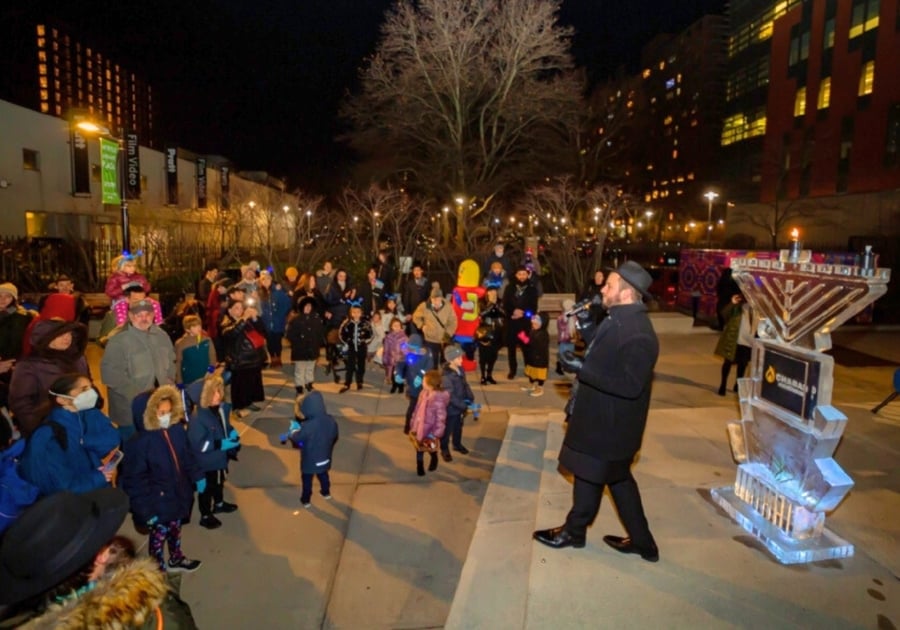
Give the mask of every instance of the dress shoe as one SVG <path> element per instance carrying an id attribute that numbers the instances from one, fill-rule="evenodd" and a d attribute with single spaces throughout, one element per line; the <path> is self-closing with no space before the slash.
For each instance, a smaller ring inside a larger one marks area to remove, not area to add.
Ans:
<path id="1" fill-rule="evenodd" d="M 305 387 L 307 392 L 310 392 L 314 390 L 314 384 L 312 383 L 307 383 Z"/>
<path id="2" fill-rule="evenodd" d="M 445 462 L 450 462 L 454 459 L 449 451 L 442 451 L 441 454 L 442 457 Z"/>
<path id="3" fill-rule="evenodd" d="M 201 517 L 199 524 L 203 527 L 207 529 L 216 529 L 222 525 L 221 521 L 212 515 L 206 515 Z"/>
<path id="4" fill-rule="evenodd" d="M 350 390 L 350 386 L 348 385 L 344 385 L 339 389 L 339 393 L 344 393 Z"/>
<path id="5" fill-rule="evenodd" d="M 481 385 L 485 385 L 488 384 L 487 378 L 486 377 L 482 377 L 480 381 Z"/>
<path id="6" fill-rule="evenodd" d="M 655 544 L 647 548 L 640 548 L 633 544 L 630 538 L 625 538 L 612 535 L 607 535 L 603 537 L 603 541 L 612 548 L 622 553 L 630 553 L 639 554 L 645 560 L 649 562 L 656 562 L 660 559 L 658 549 Z"/>
<path id="7" fill-rule="evenodd" d="M 363 388 L 363 384 L 361 383 L 357 383 L 356 385 L 356 389 L 358 390 L 362 390 Z"/>
<path id="8" fill-rule="evenodd" d="M 555 528 L 544 530 L 538 530 L 533 533 L 533 538 L 539 542 L 553 548 L 563 548 L 568 547 L 581 548 L 585 547 L 585 538 L 582 536 L 575 536 L 569 533 L 563 525 Z"/>
<path id="9" fill-rule="evenodd" d="M 469 449 L 462 445 L 455 447 L 453 449 L 461 454 L 465 455 L 469 454 Z"/>
<path id="10" fill-rule="evenodd" d="M 511 380 L 515 378 L 516 376 L 516 372 L 514 371 L 510 371 L 507 376 L 508 379 Z"/>
<path id="11" fill-rule="evenodd" d="M 487 383 L 492 384 L 497 384 L 497 381 L 493 379 L 494 378 L 490 375 L 488 375 L 486 379 Z"/>

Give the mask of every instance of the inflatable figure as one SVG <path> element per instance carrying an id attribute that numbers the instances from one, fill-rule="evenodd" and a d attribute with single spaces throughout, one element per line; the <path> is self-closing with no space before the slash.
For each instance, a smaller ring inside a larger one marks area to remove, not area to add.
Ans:
<path id="1" fill-rule="evenodd" d="M 480 285 L 480 268 L 477 262 L 471 259 L 467 259 L 461 262 L 458 270 L 457 283 L 452 292 L 451 302 L 458 322 L 454 340 L 458 342 L 464 351 L 463 367 L 465 371 L 474 371 L 476 367 L 475 356 L 476 345 L 475 338 L 476 331 L 480 324 L 479 301 L 485 293 L 485 288 Z"/>

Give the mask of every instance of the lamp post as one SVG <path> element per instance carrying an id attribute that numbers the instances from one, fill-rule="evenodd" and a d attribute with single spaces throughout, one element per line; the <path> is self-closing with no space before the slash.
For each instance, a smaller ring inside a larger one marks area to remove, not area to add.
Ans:
<path id="1" fill-rule="evenodd" d="M 712 209 L 713 201 L 720 195 L 713 191 L 708 191 L 703 195 L 708 201 L 707 237 L 707 249 L 710 249 L 712 229 Z"/>
<path id="2" fill-rule="evenodd" d="M 114 140 L 118 146 L 117 155 L 117 162 L 121 164 L 120 169 L 117 163 L 115 171 L 117 180 L 121 177 L 121 182 L 117 181 L 116 185 L 119 192 L 122 250 L 126 252 L 130 252 L 130 234 L 129 213 L 126 195 L 125 173 L 126 163 L 124 154 L 125 148 L 124 131 L 121 137 L 113 134 L 109 128 L 98 124 L 88 119 L 80 119 L 76 116 L 77 121 L 75 126 L 79 129 L 88 133 Z M 122 159 L 118 160 L 118 150 L 123 151 Z M 101 163 L 103 157 L 101 154 Z"/>
<path id="3" fill-rule="evenodd" d="M 311 222 L 312 210 L 307 209 L 305 213 L 307 220 L 307 236 L 306 240 L 308 243 L 311 238 Z"/>

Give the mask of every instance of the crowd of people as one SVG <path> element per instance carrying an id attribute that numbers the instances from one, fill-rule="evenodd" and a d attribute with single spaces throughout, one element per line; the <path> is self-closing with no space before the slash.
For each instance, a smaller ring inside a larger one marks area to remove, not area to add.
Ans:
<path id="1" fill-rule="evenodd" d="M 127 511 L 139 532 L 146 533 L 151 561 L 159 574 L 194 571 L 202 564 L 181 549 L 181 531 L 197 498 L 203 528 L 214 529 L 239 506 L 225 500 L 223 487 L 242 445 L 232 421 L 260 410 L 265 399 L 262 369 L 283 367 L 283 340 L 287 338 L 297 401 L 284 438 L 300 450 L 301 505 L 308 509 L 316 476 L 323 499 L 330 499 L 329 471 L 339 430 L 316 386 L 317 365 L 325 352 L 326 373 L 343 365 L 344 379 L 339 393 L 364 388 L 367 370 L 377 369 L 390 393 L 409 398 L 403 429 L 415 448 L 417 474 L 436 469 L 439 455 L 446 463 L 469 452 L 463 442 L 464 417 L 478 409 L 466 372 L 477 369 L 482 386 L 497 384 L 493 372 L 500 352 L 506 347 L 510 380 L 518 378 L 520 353 L 528 382 L 521 387 L 529 396 L 541 396 L 550 365 L 549 315 L 539 311 L 540 270 L 530 252 L 514 267 L 500 243 L 475 271 L 477 287 L 467 280 L 451 292 L 426 277 L 424 267 L 416 262 L 401 280 L 388 252 L 381 252 L 359 283 L 328 261 L 316 272 L 287 268 L 281 277 L 253 262 L 242 267 L 239 278 L 232 278 L 213 264 L 207 266 L 194 294 L 165 315 L 138 267 L 138 255 L 124 254 L 115 261 L 105 289 L 111 304 L 97 341 L 104 347 L 99 374 L 107 390 L 107 401 L 100 395 L 86 358 L 88 309 L 68 276 L 58 276 L 53 292 L 30 311 L 10 283 L 0 284 L 0 461 L 4 484 L 0 516 L 3 556 L 21 554 L 22 529 L 53 506 L 91 515 L 97 526 L 87 536 L 83 522 L 50 519 L 45 535 L 84 543 L 61 571 L 56 558 L 35 555 L 26 575 L 4 575 L 1 605 L 13 606 L 3 613 L 71 615 L 87 600 L 118 589 L 123 576 L 147 572 L 148 562 L 135 560 L 133 543 L 113 538 Z M 612 481 L 585 472 L 585 484 L 576 483 L 576 503 L 588 505 L 570 519 L 570 541 L 577 543 L 605 482 L 631 504 L 637 488 L 626 471 L 642 435 L 642 424 L 627 435 L 627 445 L 615 452 Z M 610 294 L 604 273 L 598 270 L 579 298 L 579 309 L 595 328 L 605 320 Z M 589 363 L 591 350 L 567 311 L 558 322 L 561 361 L 556 372 L 570 371 L 576 351 Z M 168 612 L 191 616 L 177 597 L 161 592 L 136 616 L 146 619 Z M 612 274 L 636 302 L 641 301 L 644 277 Z M 650 382 L 627 383 L 644 411 Z M 642 551 L 654 547 L 645 523 L 633 533 Z M 572 419 L 587 416 L 586 404 L 575 395 Z M 557 547 L 566 542 L 553 532 L 535 538 Z M 580 449 L 567 441 L 571 471 L 586 463 L 570 455 Z M 7 590 L 7 581 L 33 581 L 23 590 Z M 611 385 L 590 381 L 590 386 L 606 390 Z"/>

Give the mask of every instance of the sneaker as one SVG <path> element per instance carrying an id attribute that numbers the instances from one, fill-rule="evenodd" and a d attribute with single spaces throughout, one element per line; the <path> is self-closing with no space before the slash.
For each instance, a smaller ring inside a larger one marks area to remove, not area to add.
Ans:
<path id="1" fill-rule="evenodd" d="M 332 500 L 332 495 L 328 494 L 322 494 L 323 499 L 330 501 Z"/>
<path id="2" fill-rule="evenodd" d="M 223 501 L 223 502 L 214 505 L 213 512 L 214 514 L 223 513 L 231 513 L 238 510 L 238 506 L 235 504 Z"/>
<path id="3" fill-rule="evenodd" d="M 534 397 L 538 397 L 543 395 L 543 388 L 539 386 L 535 386 L 529 393 L 530 396 Z"/>
<path id="4" fill-rule="evenodd" d="M 524 386 L 520 386 L 520 391 L 530 393 L 534 390 L 534 386 L 529 384 L 530 385 Z"/>
<path id="5" fill-rule="evenodd" d="M 312 383 L 307 383 L 306 386 L 306 391 L 309 392 L 313 391 L 314 389 L 314 384 Z"/>
<path id="6" fill-rule="evenodd" d="M 449 451 L 442 451 L 441 454 L 442 459 L 446 462 L 450 462 L 454 459 Z"/>
<path id="7" fill-rule="evenodd" d="M 311 507 L 311 502 L 307 501 L 308 502 L 303 502 L 301 499 L 301 504 L 304 509 L 310 509 Z"/>
<path id="8" fill-rule="evenodd" d="M 203 527 L 207 529 L 216 529 L 222 525 L 221 521 L 212 515 L 206 515 L 201 517 L 199 524 Z"/>
<path id="9" fill-rule="evenodd" d="M 180 572 L 191 573 L 197 570 L 202 565 L 201 561 L 189 559 L 183 556 L 177 560 L 169 559 L 167 566 L 168 570 L 174 572 Z"/>

